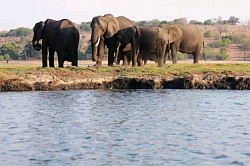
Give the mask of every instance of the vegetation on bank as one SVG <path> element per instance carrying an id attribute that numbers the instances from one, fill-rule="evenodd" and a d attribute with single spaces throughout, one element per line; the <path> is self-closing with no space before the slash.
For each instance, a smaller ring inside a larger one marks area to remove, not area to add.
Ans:
<path id="1" fill-rule="evenodd" d="M 79 78 L 92 77 L 97 77 L 99 78 L 112 76 L 110 77 L 130 77 L 132 76 L 137 77 L 166 76 L 166 75 L 181 76 L 192 74 L 202 74 L 206 73 L 217 74 L 229 74 L 242 76 L 242 75 L 246 76 L 250 76 L 250 63 L 244 63 L 242 64 L 190 64 L 164 65 L 164 67 L 156 67 L 156 65 L 148 65 L 141 67 L 125 67 L 121 66 L 115 67 L 103 67 L 99 68 L 91 67 L 77 67 L 55 68 L 44 68 L 32 66 L 0 66 L 0 78 L 20 77 L 24 76 L 41 74 L 45 75 L 49 75 L 53 76 L 55 73 L 59 76 L 69 78 L 74 77 L 75 79 Z"/>
<path id="2" fill-rule="evenodd" d="M 77 67 L 55 68 L 44 68 L 32 66 L 27 67 L 13 66 L 0 66 L 0 91 L 45 91 L 90 89 L 240 89 L 246 89 L 250 90 L 250 64 L 180 64 L 176 65 L 166 65 L 163 67 L 157 67 L 154 65 L 149 65 L 142 67 L 132 68 L 134 67 L 103 67 L 99 68 L 91 67 Z"/>

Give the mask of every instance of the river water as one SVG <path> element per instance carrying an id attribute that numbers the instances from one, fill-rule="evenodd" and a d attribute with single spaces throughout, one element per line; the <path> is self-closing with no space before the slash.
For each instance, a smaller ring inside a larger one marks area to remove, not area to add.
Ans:
<path id="1" fill-rule="evenodd" d="M 215 90 L 91 90 L 77 91 L 33 92 L 8 92 L 0 93 L 0 166 L 34 166 L 38 165 L 55 166 L 80 166 L 84 165 L 89 166 L 135 165 L 150 166 L 155 165 L 159 166 L 166 165 L 191 165 L 250 165 L 250 91 Z"/>

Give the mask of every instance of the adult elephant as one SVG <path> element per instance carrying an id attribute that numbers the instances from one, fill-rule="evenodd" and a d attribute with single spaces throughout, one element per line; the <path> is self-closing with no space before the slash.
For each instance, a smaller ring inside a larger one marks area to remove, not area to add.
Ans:
<path id="1" fill-rule="evenodd" d="M 59 21 L 56 21 L 51 19 L 47 19 L 45 22 L 41 21 L 41 22 L 36 23 L 33 29 L 34 33 L 33 39 L 32 41 L 33 47 L 36 51 L 40 51 L 42 48 L 42 65 L 43 67 L 47 67 L 47 53 L 49 49 L 49 65 L 50 67 L 54 67 L 54 53 L 57 52 L 58 58 L 58 65 L 59 67 L 63 67 L 63 65 L 64 61 L 68 61 L 72 62 L 72 66 L 78 66 L 78 52 L 79 36 L 79 32 L 78 30 L 71 21 L 67 19 L 63 19 Z M 42 45 L 38 42 L 42 39 Z"/>
<path id="2" fill-rule="evenodd" d="M 115 17 L 111 14 L 107 14 L 103 16 L 97 16 L 92 19 L 91 26 L 92 32 L 91 36 L 92 56 L 92 60 L 96 62 L 95 66 L 101 66 L 104 53 L 104 46 L 105 44 L 108 48 L 108 66 L 113 66 L 114 59 L 115 45 L 115 37 L 114 35 L 120 30 L 133 26 L 133 23 L 127 18 L 123 16 Z"/>
<path id="3" fill-rule="evenodd" d="M 178 26 L 182 31 L 182 35 L 180 45 L 178 51 L 179 51 L 183 53 L 192 54 L 194 59 L 193 63 L 198 63 L 198 61 L 200 58 L 201 49 L 203 48 L 204 50 L 204 34 L 202 30 L 196 26 L 190 25 L 175 25 Z M 204 60 L 206 60 L 204 53 L 203 54 Z"/>
<path id="4" fill-rule="evenodd" d="M 156 56 L 159 68 L 163 65 L 166 54 L 167 48 L 167 46 L 173 48 L 173 53 L 177 54 L 176 53 L 179 47 L 178 46 L 180 43 L 181 33 L 182 33 L 179 29 L 178 33 L 170 33 L 171 31 L 166 28 L 160 27 L 141 27 L 133 26 L 119 31 L 117 34 L 116 42 L 116 46 L 122 45 L 125 44 L 131 44 L 132 56 L 132 66 L 136 66 L 136 62 L 138 61 L 138 65 L 141 65 L 144 58 L 144 54 L 149 55 Z M 118 51 L 115 55 L 119 55 L 119 49 L 115 49 Z"/>

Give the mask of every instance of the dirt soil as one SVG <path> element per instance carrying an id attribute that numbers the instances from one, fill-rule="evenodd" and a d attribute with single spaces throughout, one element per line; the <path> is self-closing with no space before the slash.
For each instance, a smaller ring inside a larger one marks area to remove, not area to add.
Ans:
<path id="1" fill-rule="evenodd" d="M 66 90 L 93 89 L 236 89 L 241 90 L 245 89 L 250 90 L 250 75 L 228 73 L 214 72 L 189 73 L 181 75 L 170 74 L 158 75 L 160 74 L 142 75 L 143 74 L 135 75 L 123 75 L 125 68 L 118 68 L 106 67 L 105 70 L 99 70 L 93 67 L 82 67 L 85 66 L 93 66 L 93 61 L 80 61 L 79 64 L 80 68 L 76 68 L 65 65 L 65 69 L 55 68 L 49 68 L 33 67 L 38 66 L 42 63 L 40 61 L 20 62 L 11 61 L 9 64 L 0 64 L 0 67 L 5 69 L 0 75 L 0 91 L 31 91 Z M 20 68 L 24 68 L 25 72 L 20 72 L 16 69 Z M 200 63 L 216 63 L 214 61 L 202 62 Z M 182 63 L 192 63 L 192 61 L 179 62 Z M 227 63 L 234 63 L 236 62 L 228 61 Z M 245 61 L 238 63 L 246 63 Z M 105 61 L 103 65 L 107 65 Z M 223 63 L 226 63 L 224 60 Z M 7 71 L 7 74 L 4 72 Z"/>

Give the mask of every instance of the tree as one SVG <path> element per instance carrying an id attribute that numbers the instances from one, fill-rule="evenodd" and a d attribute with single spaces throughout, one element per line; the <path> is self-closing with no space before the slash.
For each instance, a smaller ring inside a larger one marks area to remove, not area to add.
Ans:
<path id="1" fill-rule="evenodd" d="M 35 51 L 32 45 L 32 44 L 29 43 L 25 45 L 22 51 L 22 59 L 26 60 L 28 58 L 36 59 L 40 59 L 41 57 L 41 51 L 39 52 L 40 51 Z"/>
<path id="2" fill-rule="evenodd" d="M 167 24 L 169 24 L 169 22 L 165 20 L 164 20 L 160 22 L 160 25 Z"/>
<path id="3" fill-rule="evenodd" d="M 15 43 L 11 42 L 10 42 L 3 44 L 1 48 L 1 53 L 2 55 L 9 54 L 11 59 L 16 60 L 20 60 L 21 58 L 21 50 L 19 46 Z"/>
<path id="4" fill-rule="evenodd" d="M 227 32 L 227 29 L 224 24 L 225 24 L 224 21 L 223 21 L 221 16 L 219 17 L 217 18 L 219 19 L 214 19 L 214 22 L 217 29 L 219 33 L 221 39 L 222 36 L 222 33 Z"/>
<path id="5" fill-rule="evenodd" d="M 204 21 L 204 25 L 213 25 L 213 21 L 210 19 Z"/>
<path id="6" fill-rule="evenodd" d="M 184 24 L 182 25 L 188 24 L 187 18 L 178 18 L 180 19 L 175 19 L 174 22 L 176 24 Z"/>
<path id="7" fill-rule="evenodd" d="M 200 25 L 204 24 L 203 23 L 199 21 L 195 20 L 190 20 L 189 24 Z"/>
<path id="8" fill-rule="evenodd" d="M 1 35 L 3 37 L 19 37 L 26 36 L 24 37 L 30 36 L 33 32 L 31 29 L 22 27 L 20 27 L 16 29 L 11 29 L 11 30 Z"/>
<path id="9" fill-rule="evenodd" d="M 4 60 L 9 60 L 10 58 L 9 54 L 5 54 L 4 56 Z"/>
<path id="10" fill-rule="evenodd" d="M 237 25 L 238 22 L 239 24 L 239 18 L 238 18 L 234 16 L 230 16 L 229 20 L 228 21 L 229 24 L 233 25 Z"/>
<path id="11" fill-rule="evenodd" d="M 244 60 L 246 60 L 246 53 L 249 49 L 250 51 L 250 40 L 246 38 L 244 38 L 241 43 L 241 49 L 243 50 L 244 54 Z"/>
<path id="12" fill-rule="evenodd" d="M 248 29 L 250 24 L 250 18 L 246 19 L 248 20 L 242 21 L 241 25 L 244 27 L 245 33 Z"/>
<path id="13" fill-rule="evenodd" d="M 155 19 L 150 21 L 151 25 L 149 26 L 156 26 L 160 25 L 161 21 L 157 20 L 159 19 Z"/>
<path id="14" fill-rule="evenodd" d="M 161 23 L 162 22 L 157 19 L 153 19 L 155 20 L 147 21 L 140 21 L 135 23 L 135 25 L 144 26 L 157 26 L 161 24 Z"/>
<path id="15" fill-rule="evenodd" d="M 86 31 L 90 32 L 91 30 L 91 25 L 90 27 L 91 22 L 82 22 L 80 25 L 80 30 L 82 31 Z"/>

